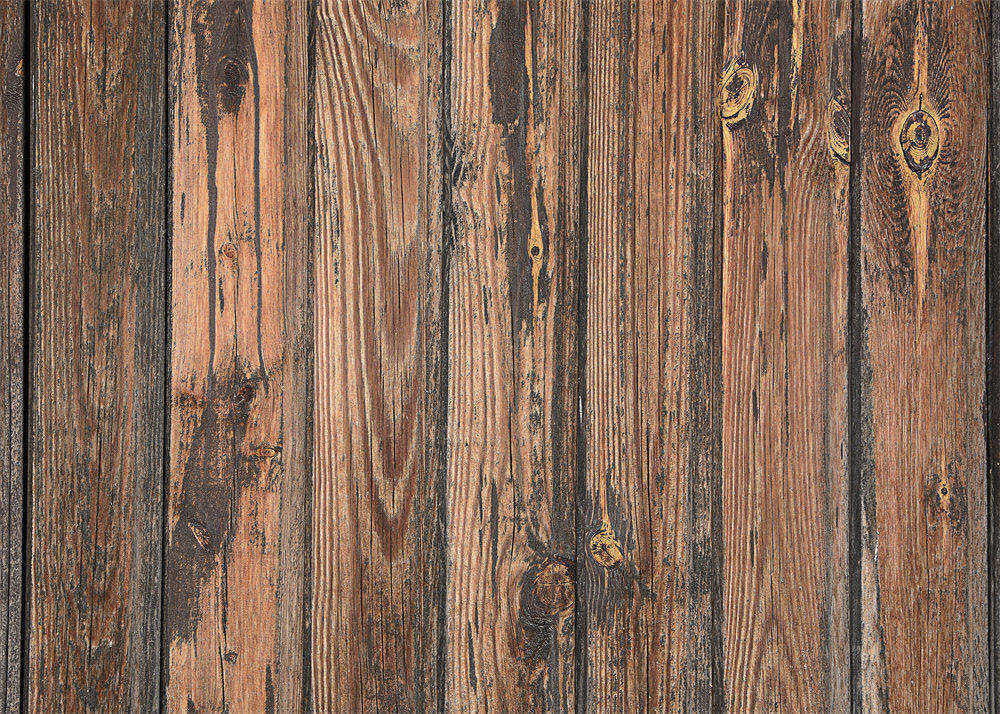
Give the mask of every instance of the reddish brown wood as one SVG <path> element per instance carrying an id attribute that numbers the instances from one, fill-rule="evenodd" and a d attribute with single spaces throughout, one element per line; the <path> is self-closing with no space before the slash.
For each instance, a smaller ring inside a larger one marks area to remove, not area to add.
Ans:
<path id="1" fill-rule="evenodd" d="M 0 614 L 0 661 L 0 712 L 7 714 L 19 711 L 21 699 L 22 595 L 24 574 L 22 569 L 24 510 L 23 487 L 25 367 L 24 314 L 24 258 L 25 236 L 23 221 L 24 97 L 24 28 L 23 5 L 16 3 L 0 4 L 0 255 L 4 256 L 0 262 Z"/>
<path id="2" fill-rule="evenodd" d="M 36 59 L 31 72 L 31 307 L 30 363 L 31 593 L 26 706 L 31 711 L 154 711 L 159 707 L 161 490 L 163 465 L 165 271 L 164 188 L 164 22 L 162 5 L 147 2 L 81 3 L 68 1 L 32 3 L 30 53 Z"/>
<path id="3" fill-rule="evenodd" d="M 718 404 L 717 400 L 718 282 L 713 195 L 718 146 L 714 91 L 720 23 L 715 4 L 694 2 L 596 3 L 589 6 L 587 46 L 586 303 L 585 435 L 587 456 L 577 550 L 582 600 L 581 694 L 587 708 L 600 711 L 711 710 L 721 703 L 718 559 Z"/>
<path id="4" fill-rule="evenodd" d="M 167 709 L 293 711 L 303 707 L 304 598 L 306 513 L 304 500 L 308 475 L 310 314 L 308 295 L 306 90 L 306 14 L 301 2 L 212 1 L 175 3 L 171 10 L 172 257 L 170 473 L 164 584 Z"/>
<path id="5" fill-rule="evenodd" d="M 860 181 L 860 247 L 861 323 L 863 423 L 867 438 L 860 446 L 863 470 L 862 595 L 863 615 L 861 693 L 865 709 L 987 711 L 985 452 L 983 417 L 984 369 L 984 287 L 988 17 L 985 3 L 911 3 L 865 2 L 862 44 L 864 63 Z"/>
<path id="6" fill-rule="evenodd" d="M 444 467 L 442 300 L 441 4 L 422 0 L 392 4 L 328 0 L 315 5 L 314 131 L 317 151 L 314 184 L 316 315 L 315 391 L 316 431 L 312 492 L 312 688 L 315 706 L 323 711 L 435 710 L 440 700 L 439 656 L 443 555 L 439 517 Z"/>
<path id="7" fill-rule="evenodd" d="M 848 2 L 781 3 L 773 6 L 736 1 L 727 4 L 723 70 L 719 89 L 723 145 L 722 186 L 722 489 L 725 676 L 726 708 L 737 711 L 762 709 L 847 710 L 849 701 L 846 423 L 848 254 L 849 69 L 850 7 Z"/>
<path id="8" fill-rule="evenodd" d="M 580 53 L 583 7 L 575 2 L 476 2 L 450 3 L 450 107 L 449 235 L 453 240 L 449 270 L 447 511 L 445 701 L 457 709 L 531 711 L 573 709 L 575 699 L 574 640 L 574 578 L 577 383 L 578 219 L 581 160 Z"/>

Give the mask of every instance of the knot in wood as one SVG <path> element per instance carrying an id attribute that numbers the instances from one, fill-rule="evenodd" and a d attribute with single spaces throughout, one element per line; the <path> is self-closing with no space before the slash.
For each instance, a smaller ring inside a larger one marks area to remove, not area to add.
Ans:
<path id="1" fill-rule="evenodd" d="M 555 615 L 569 608 L 573 604 L 575 595 L 575 588 L 569 567 L 564 563 L 553 559 L 549 559 L 543 563 L 538 572 L 534 574 L 532 585 L 532 593 L 541 610 L 551 616 Z"/>
<path id="2" fill-rule="evenodd" d="M 831 156 L 845 164 L 849 164 L 851 160 L 850 145 L 850 114 L 843 101 L 838 97 L 832 97 L 828 106 L 827 123 L 827 135 L 829 148 Z"/>
<path id="3" fill-rule="evenodd" d="M 938 155 L 940 141 L 938 123 L 936 117 L 930 112 L 923 109 L 921 100 L 921 106 L 904 119 L 899 135 L 899 140 L 901 152 L 907 165 L 919 178 L 932 167 Z"/>
<path id="4" fill-rule="evenodd" d="M 610 528 L 603 528 L 595 534 L 590 541 L 590 549 L 593 559 L 600 564 L 607 568 L 616 567 L 624 560 L 624 554 L 621 546 Z"/>
<path id="5" fill-rule="evenodd" d="M 756 67 L 752 67 L 743 60 L 739 59 L 730 61 L 723 75 L 721 83 L 721 116 L 724 123 L 732 127 L 744 121 L 750 114 L 756 95 L 758 84 L 758 75 Z"/>

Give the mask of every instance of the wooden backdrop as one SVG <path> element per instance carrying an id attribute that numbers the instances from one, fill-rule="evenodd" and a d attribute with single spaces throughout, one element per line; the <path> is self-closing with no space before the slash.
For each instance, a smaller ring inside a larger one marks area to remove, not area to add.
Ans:
<path id="1" fill-rule="evenodd" d="M 971 0 L 173 0 L 2 0 L 0 21 L 0 712 L 534 711 L 998 711 L 1000 704 L 1000 173 L 990 170 L 1000 114 L 1000 5 Z"/>

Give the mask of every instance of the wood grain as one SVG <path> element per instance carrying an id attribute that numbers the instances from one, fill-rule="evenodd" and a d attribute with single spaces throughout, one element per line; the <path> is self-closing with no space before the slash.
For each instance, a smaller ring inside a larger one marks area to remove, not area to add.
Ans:
<path id="1" fill-rule="evenodd" d="M 164 185 L 164 25 L 162 5 L 140 2 L 105 3 L 44 2 L 31 5 L 31 56 L 45 59 L 32 65 L 31 246 L 32 263 L 30 361 L 31 399 L 31 616 L 27 705 L 29 711 L 154 711 L 159 705 L 161 500 L 163 437 L 165 276 Z"/>
<path id="2" fill-rule="evenodd" d="M 869 379 L 865 386 L 868 466 L 861 485 L 863 502 L 863 626 L 861 685 L 864 709 L 985 711 L 987 690 L 984 432 L 983 428 L 984 326 L 984 279 L 988 17 L 985 3 L 908 3 L 866 2 L 863 11 L 864 101 L 861 117 L 861 303 L 866 329 L 861 336 Z"/>
<path id="3" fill-rule="evenodd" d="M 847 411 L 848 175 L 844 145 L 849 146 L 850 7 L 848 2 L 758 3 L 726 2 L 724 69 L 719 89 L 723 140 L 722 191 L 722 497 L 724 585 L 725 701 L 729 710 L 786 709 L 847 711 L 849 701 L 848 610 Z"/>
<path id="4" fill-rule="evenodd" d="M 718 280 L 713 199 L 718 150 L 714 93 L 720 20 L 714 4 L 694 2 L 636 4 L 597 3 L 590 6 L 588 47 L 586 213 L 586 472 L 579 531 L 581 584 L 584 594 L 583 695 L 587 708 L 602 711 L 712 710 L 720 707 L 718 525 Z"/>
<path id="5" fill-rule="evenodd" d="M 451 5 L 450 121 L 449 234 L 454 241 L 449 273 L 447 548 L 445 699 L 451 709 L 466 711 L 537 711 L 574 708 L 574 576 L 577 370 L 578 194 L 581 112 L 578 104 L 581 7 L 576 3 L 456 2 Z"/>
<path id="6" fill-rule="evenodd" d="M 995 80 L 1000 77 L 1000 3 L 991 2 L 989 40 L 990 45 L 988 139 L 987 166 L 988 170 L 986 284 L 986 391 L 984 403 L 987 454 L 986 469 L 988 536 L 987 550 L 988 596 L 988 636 L 989 688 L 987 704 L 995 712 L 1000 710 L 1000 515 L 1000 422 L 1000 173 L 997 168 L 1000 160 L 1000 82 Z"/>
<path id="7" fill-rule="evenodd" d="M 439 517 L 444 467 L 441 175 L 441 12 L 439 4 L 422 0 L 391 4 L 327 0 L 315 5 L 314 129 L 317 155 L 314 185 L 316 313 L 315 344 L 316 426 L 313 478 L 312 685 L 315 706 L 323 711 L 432 710 L 438 708 L 442 684 L 438 672 L 443 565 Z"/>
<path id="8" fill-rule="evenodd" d="M 23 197 L 24 125 L 23 116 L 24 18 L 22 4 L 6 3 L 0 5 L 0 256 L 0 349 L 0 505 L 0 638 L 3 666 L 0 670 L 0 713 L 20 712 L 21 691 L 22 611 L 23 575 L 22 571 L 24 510 L 23 486 L 25 366 L 24 321 L 24 252 Z"/>
<path id="9" fill-rule="evenodd" d="M 166 707 L 171 710 L 291 711 L 302 707 L 303 684 L 306 493 L 310 455 L 311 373 L 306 121 L 306 16 L 304 4 L 217 0 L 208 2 L 176 2 L 171 9 L 170 62 L 172 158 L 172 255 L 170 476 L 164 581 Z"/>

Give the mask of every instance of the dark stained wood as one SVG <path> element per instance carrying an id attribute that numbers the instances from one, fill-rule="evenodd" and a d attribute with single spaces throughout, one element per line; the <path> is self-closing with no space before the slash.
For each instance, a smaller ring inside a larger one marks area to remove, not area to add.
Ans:
<path id="1" fill-rule="evenodd" d="M 581 124 L 579 60 L 583 8 L 576 2 L 475 2 L 450 3 L 450 106 L 448 235 L 453 242 L 449 267 L 447 512 L 445 702 L 459 710 L 528 711 L 573 710 L 575 703 L 574 581 L 577 375 L 578 228 Z"/>
<path id="2" fill-rule="evenodd" d="M 317 152 L 314 185 L 316 317 L 315 390 L 316 418 L 312 496 L 312 689 L 315 708 L 326 711 L 436 710 L 443 684 L 438 675 L 443 558 L 439 518 L 444 467 L 442 301 L 441 4 L 423 0 L 390 4 L 325 0 L 315 4 L 314 128 Z"/>
<path id="3" fill-rule="evenodd" d="M 586 212 L 586 471 L 578 556 L 584 602 L 583 691 L 587 708 L 602 711 L 712 710 L 720 707 L 719 639 L 717 366 L 718 318 L 714 192 L 718 150 L 715 93 L 720 22 L 714 2 L 599 4 L 590 5 L 588 47 Z"/>
<path id="4" fill-rule="evenodd" d="M 732 711 L 759 710 L 847 711 L 849 698 L 848 588 L 847 373 L 846 353 L 849 180 L 850 2 L 759 3 L 735 1 L 726 3 L 724 65 L 719 89 L 723 144 L 722 185 L 722 465 L 724 684 L 726 708 Z"/>
<path id="5" fill-rule="evenodd" d="M 860 252 L 863 359 L 870 380 L 864 385 L 867 471 L 863 474 L 863 626 L 861 683 L 864 708 L 897 711 L 987 710 L 986 533 L 983 412 L 984 366 L 984 279 L 988 16 L 985 2 L 951 4 L 866 2 L 863 10 L 864 102 L 861 115 L 862 133 Z"/>
<path id="6" fill-rule="evenodd" d="M 163 439 L 165 277 L 164 184 L 164 8 L 147 2 L 96 3 L 44 2 L 31 4 L 31 56 L 45 59 L 32 66 L 31 198 L 32 244 L 30 365 L 31 395 L 31 569 L 30 636 L 27 708 L 31 711 L 154 711 L 159 707 L 161 498 Z"/>
<path id="7" fill-rule="evenodd" d="M 9 2 L 0 5 L 0 257 L 0 358 L 0 614 L 0 659 L 4 663 L 0 671 L 0 712 L 6 714 L 20 711 L 22 630 L 23 484 L 24 394 L 24 306 L 23 153 L 24 131 L 23 113 L 24 21 L 22 4 Z"/>
<path id="8" fill-rule="evenodd" d="M 311 306 L 309 301 L 308 182 L 306 41 L 307 17 L 303 4 L 216 0 L 212 2 L 176 2 L 171 9 L 170 65 L 172 158 L 172 253 L 170 477 L 164 576 L 165 706 L 173 710 L 293 711 L 303 707 L 306 505 L 310 447 Z"/>

